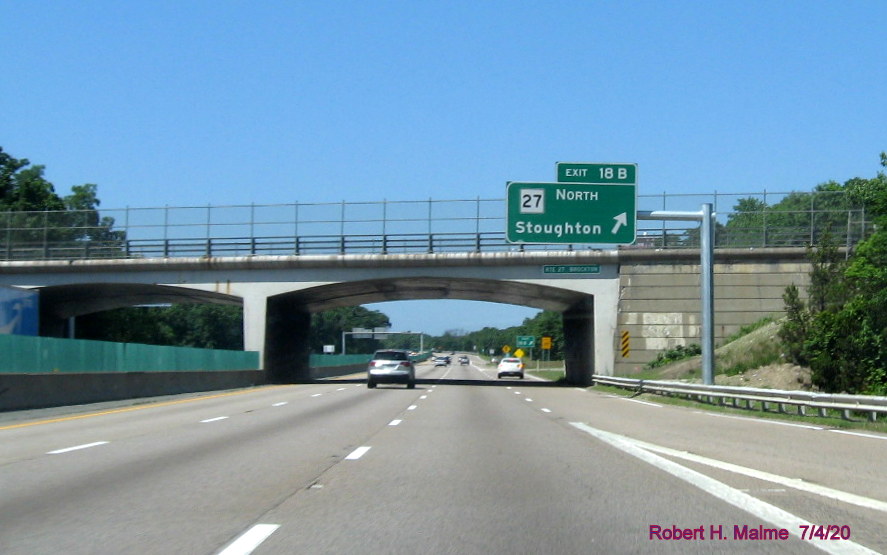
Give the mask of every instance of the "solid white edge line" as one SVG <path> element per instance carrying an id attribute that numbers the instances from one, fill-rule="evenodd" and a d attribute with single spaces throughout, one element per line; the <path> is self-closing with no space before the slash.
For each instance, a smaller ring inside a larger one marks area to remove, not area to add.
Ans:
<path id="1" fill-rule="evenodd" d="M 887 436 L 883 436 L 865 433 L 858 432 L 854 432 L 845 430 L 829 429 L 828 431 L 841 434 L 867 438 L 883 440 L 887 440 Z"/>
<path id="2" fill-rule="evenodd" d="M 720 469 L 757 479 L 786 486 L 797 490 L 815 494 L 842 502 L 859 506 L 869 509 L 887 512 L 887 502 L 850 493 L 807 482 L 797 478 L 790 478 L 697 455 L 687 452 L 647 443 L 639 440 L 631 440 L 641 448 L 661 454 Z"/>
<path id="3" fill-rule="evenodd" d="M 570 422 L 571 425 L 616 448 L 698 488 L 703 491 L 763 520 L 787 530 L 793 536 L 801 538 L 801 526 L 812 526 L 812 524 L 786 511 L 740 491 L 714 479 L 645 450 L 631 438 L 593 428 L 581 422 Z M 815 546 L 828 553 L 842 554 L 847 553 L 861 553 L 877 555 L 878 553 L 848 540 L 838 543 L 817 539 L 805 539 L 804 542 Z"/>
<path id="4" fill-rule="evenodd" d="M 53 455 L 57 454 L 61 454 L 70 452 L 89 448 L 102 445 L 110 443 L 107 441 L 100 441 L 96 442 L 56 450 L 47 452 L 47 454 Z"/>
<path id="5" fill-rule="evenodd" d="M 347 460 L 357 460 L 367 453 L 371 448 L 370 446 L 362 446 L 357 448 L 344 458 Z"/>
<path id="6" fill-rule="evenodd" d="M 769 424 L 813 430 L 823 430 L 824 428 L 812 425 L 786 422 L 762 418 L 757 418 L 714 413 L 706 411 L 694 411 L 694 413 L 719 418 L 733 419 L 750 422 Z"/>
<path id="7" fill-rule="evenodd" d="M 626 398 L 622 398 L 627 401 L 636 403 L 649 406 L 660 408 L 662 407 L 662 405 L 650 402 L 634 399 Z"/>
<path id="8" fill-rule="evenodd" d="M 257 524 L 239 537 L 217 555 L 247 555 L 251 553 L 272 534 L 281 526 L 273 524 Z"/>

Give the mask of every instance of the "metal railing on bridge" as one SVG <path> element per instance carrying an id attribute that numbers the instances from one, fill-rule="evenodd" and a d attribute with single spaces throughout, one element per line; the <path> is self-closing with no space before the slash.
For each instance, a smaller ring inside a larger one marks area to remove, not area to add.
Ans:
<path id="1" fill-rule="evenodd" d="M 78 211 L 0 212 L 0 260 L 19 260 L 190 257 L 221 257 L 271 255 L 434 253 L 613 248 L 599 245 L 519 245 L 505 241 L 506 209 L 505 198 L 455 200 L 387 201 L 218 206 L 133 208 Z M 638 210 L 697 210 L 702 203 L 711 202 L 717 213 L 715 246 L 743 248 L 815 245 L 827 231 L 837 245 L 850 247 L 869 235 L 873 227 L 863 208 L 851 206 L 841 191 L 809 193 L 715 193 L 708 195 L 638 195 Z M 697 223 L 638 221 L 636 244 L 622 248 L 682 249 L 699 247 Z M 767 204 L 793 198 L 792 208 Z"/>

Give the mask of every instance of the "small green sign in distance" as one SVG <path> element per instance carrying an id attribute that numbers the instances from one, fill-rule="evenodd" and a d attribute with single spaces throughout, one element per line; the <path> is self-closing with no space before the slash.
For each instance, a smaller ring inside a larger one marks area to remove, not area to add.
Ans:
<path id="1" fill-rule="evenodd" d="M 595 264 L 593 265 L 543 265 L 543 274 L 596 274 L 600 273 L 600 265 Z"/>
<path id="2" fill-rule="evenodd" d="M 535 347 L 535 336 L 516 336 L 516 346 L 519 347 L 530 348 Z"/>
<path id="3" fill-rule="evenodd" d="M 637 164 L 625 163 L 592 163 L 558 162 L 556 164 L 558 182 L 609 184 L 637 184 Z"/>

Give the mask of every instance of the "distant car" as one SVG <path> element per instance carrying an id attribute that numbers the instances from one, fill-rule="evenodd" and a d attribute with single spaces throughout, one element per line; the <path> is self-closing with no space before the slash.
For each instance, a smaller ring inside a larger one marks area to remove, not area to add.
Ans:
<path id="1" fill-rule="evenodd" d="M 404 350 L 379 350 L 374 353 L 373 358 L 369 363 L 367 381 L 368 388 L 375 388 L 378 383 L 404 383 L 410 389 L 415 388 L 415 367 L 409 356 L 409 352 Z"/>
<path id="2" fill-rule="evenodd" d="M 468 357 L 463 355 L 464 356 L 460 356 L 458 360 L 460 365 L 468 365 L 470 362 Z"/>
<path id="3" fill-rule="evenodd" d="M 499 379 L 503 378 L 505 376 L 515 376 L 521 379 L 524 379 L 524 364 L 520 358 L 510 357 L 502 359 L 497 368 L 497 375 Z"/>
<path id="4" fill-rule="evenodd" d="M 448 356 L 439 356 L 434 358 L 434 365 L 435 367 L 440 366 L 448 366 L 450 363 L 450 357 Z"/>

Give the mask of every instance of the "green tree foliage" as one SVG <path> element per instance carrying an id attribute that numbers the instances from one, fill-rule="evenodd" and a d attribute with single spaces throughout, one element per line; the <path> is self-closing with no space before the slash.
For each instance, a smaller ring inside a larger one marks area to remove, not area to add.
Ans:
<path id="1" fill-rule="evenodd" d="M 541 337 L 546 336 L 552 337 L 552 348 L 550 354 L 551 360 L 558 360 L 563 358 L 564 348 L 564 338 L 562 317 L 559 312 L 543 311 L 531 318 L 526 318 L 521 325 L 502 329 L 487 327 L 477 331 L 456 333 L 448 332 L 441 336 L 433 337 L 425 342 L 430 343 L 433 347 L 442 351 L 476 351 L 483 354 L 488 354 L 491 350 L 497 357 L 502 355 L 502 347 L 507 345 L 514 348 L 517 336 L 533 336 L 537 338 L 537 345 L 533 350 L 533 358 L 541 358 Z"/>
<path id="2" fill-rule="evenodd" d="M 238 306 L 211 304 L 178 304 L 170 306 L 130 307 L 86 315 L 78 318 L 75 333 L 77 338 L 131 343 L 236 350 L 243 350 L 243 324 L 242 309 Z"/>
<path id="3" fill-rule="evenodd" d="M 817 185 L 812 192 L 793 192 L 770 207 L 763 200 L 751 197 L 739 199 L 723 228 L 716 230 L 717 245 L 723 247 L 793 246 L 802 246 L 819 242 L 823 234 L 830 233 L 835 236 L 860 228 L 862 215 L 859 199 L 848 194 L 847 187 L 833 181 Z"/>
<path id="4" fill-rule="evenodd" d="M 887 187 L 887 177 L 882 170 L 874 179 L 854 178 L 843 186 L 850 200 L 861 204 L 878 225 L 873 234 L 859 245 L 846 262 L 832 243 L 826 238 L 819 247 L 810 251 L 809 256 L 812 264 L 811 279 L 807 303 L 802 302 L 796 288 L 788 288 L 785 295 L 787 319 L 779 333 L 791 358 L 801 364 L 809 364 L 812 371 L 814 384 L 826 391 L 875 394 L 887 394 L 887 281 Z M 887 168 L 887 155 L 881 153 L 881 165 Z"/>
<path id="5" fill-rule="evenodd" d="M 0 223 L 6 231 L 3 235 L 7 248 L 24 249 L 39 249 L 44 253 L 48 245 L 59 249 L 82 246 L 86 242 L 96 242 L 105 256 L 112 256 L 119 252 L 120 243 L 126 238 L 122 231 L 113 231 L 114 219 L 108 217 L 100 218 L 97 209 L 100 203 L 96 184 L 73 186 L 71 195 L 60 197 L 52 184 L 44 176 L 44 166 L 31 164 L 28 159 L 18 159 L 8 154 L 0 146 Z"/>
<path id="6" fill-rule="evenodd" d="M 373 329 L 377 327 L 390 327 L 389 317 L 378 311 L 367 309 L 361 306 L 354 306 L 350 307 L 341 307 L 313 314 L 311 318 L 311 334 L 309 342 L 312 353 L 323 353 L 323 345 L 335 345 L 341 348 L 342 338 L 342 332 L 351 332 L 353 328 Z M 372 339 L 358 339 L 350 335 L 346 335 L 346 352 L 351 353 L 372 353 L 379 345 L 379 341 Z"/>

